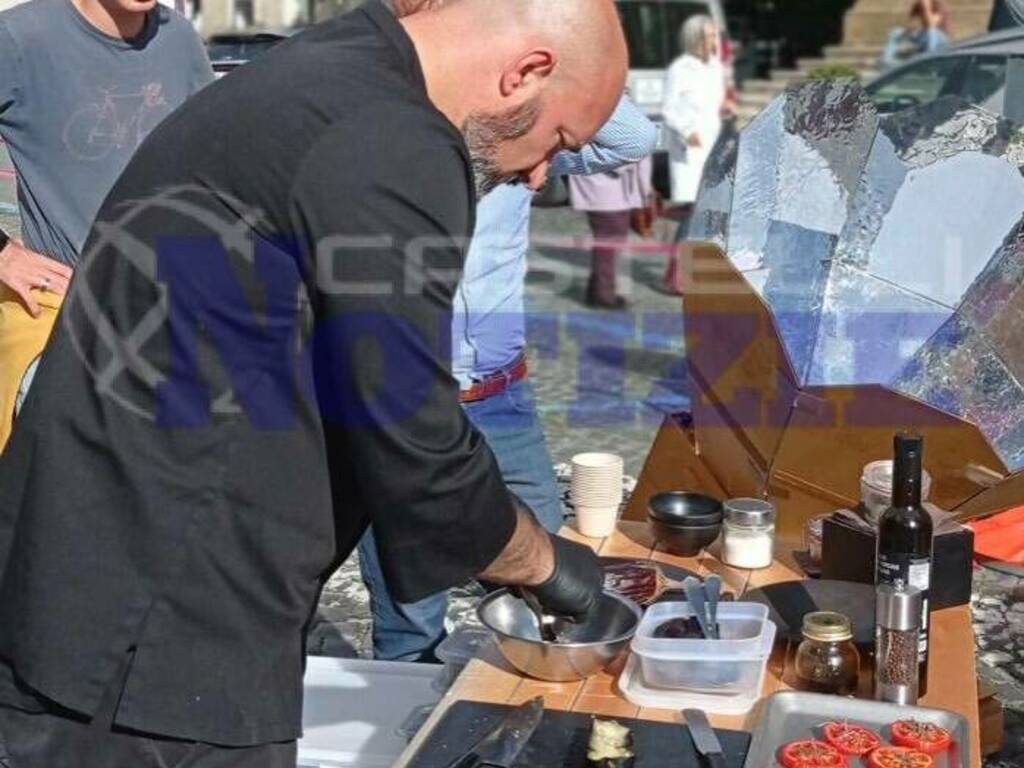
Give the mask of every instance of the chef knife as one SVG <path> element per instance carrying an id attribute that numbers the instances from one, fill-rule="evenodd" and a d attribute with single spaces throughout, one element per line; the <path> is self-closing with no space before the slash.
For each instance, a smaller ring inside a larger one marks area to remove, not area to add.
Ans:
<path id="1" fill-rule="evenodd" d="M 706 716 L 704 711 L 697 709 L 685 709 L 683 713 L 692 739 L 697 750 L 705 759 L 706 763 L 712 768 L 728 768 L 724 757 L 720 743 Z"/>
<path id="2" fill-rule="evenodd" d="M 499 768 L 510 768 L 532 736 L 543 716 L 544 706 L 542 697 L 537 697 L 510 712 L 495 729 L 485 736 L 467 753 L 448 766 L 448 768 L 479 768 L 483 766 L 495 766 Z"/>

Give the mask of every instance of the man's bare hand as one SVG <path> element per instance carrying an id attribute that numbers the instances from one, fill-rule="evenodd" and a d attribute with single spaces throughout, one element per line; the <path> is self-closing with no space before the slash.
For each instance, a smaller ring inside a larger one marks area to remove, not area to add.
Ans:
<path id="1" fill-rule="evenodd" d="M 687 142 L 688 146 L 695 148 L 699 148 L 703 147 L 703 142 L 701 137 L 698 132 L 694 132 L 688 137 Z"/>
<path id="2" fill-rule="evenodd" d="M 12 239 L 0 253 L 0 282 L 15 293 L 33 317 L 39 317 L 41 309 L 32 293 L 33 289 L 41 289 L 62 296 L 66 293 L 73 271 L 63 264 L 26 248 L 19 242 Z"/>
<path id="3" fill-rule="evenodd" d="M 549 534 L 536 520 L 531 512 L 517 503 L 517 525 L 512 537 L 504 549 L 498 557 L 480 577 L 486 581 L 505 585 L 536 586 L 550 578 L 555 569 L 554 551 Z"/>
<path id="4" fill-rule="evenodd" d="M 395 16 L 400 18 L 409 15 L 422 11 L 436 9 L 440 7 L 444 4 L 444 0 L 386 0 L 386 4 L 389 5 Z"/>

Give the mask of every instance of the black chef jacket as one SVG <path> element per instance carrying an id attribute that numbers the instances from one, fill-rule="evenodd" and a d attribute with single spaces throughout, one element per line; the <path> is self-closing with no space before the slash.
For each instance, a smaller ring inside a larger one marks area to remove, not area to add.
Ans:
<path id="1" fill-rule="evenodd" d="M 416 600 L 465 580 L 488 566 L 512 536 L 516 517 L 492 455 L 459 409 L 457 385 L 449 374 L 451 298 L 473 222 L 473 176 L 461 134 L 430 104 L 414 47 L 391 13 L 377 2 L 312 29 L 202 91 L 151 133 L 103 205 L 19 423 L 0 466 L 0 656 L 29 688 L 62 706 L 90 716 L 131 651 L 131 664 L 115 723 L 139 731 L 224 745 L 248 745 L 296 738 L 300 732 L 304 635 L 324 581 L 373 521 L 388 581 L 403 600 Z"/>

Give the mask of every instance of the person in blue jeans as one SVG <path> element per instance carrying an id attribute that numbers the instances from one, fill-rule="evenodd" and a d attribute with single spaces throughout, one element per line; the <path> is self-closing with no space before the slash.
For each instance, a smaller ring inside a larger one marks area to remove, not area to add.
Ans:
<path id="1" fill-rule="evenodd" d="M 942 0 L 916 0 L 910 12 L 910 24 L 906 27 L 897 27 L 891 31 L 882 56 L 883 69 L 890 69 L 912 57 L 924 53 L 929 53 L 943 49 L 949 44 L 949 24 L 948 13 Z"/>
<path id="2" fill-rule="evenodd" d="M 453 306 L 453 374 L 462 386 L 463 409 L 493 451 L 507 486 L 532 510 L 540 523 L 552 533 L 560 530 L 565 516 L 548 446 L 536 409 L 525 356 L 526 339 L 524 298 L 532 191 L 526 184 L 506 184 L 496 189 L 478 202 L 476 227 Z M 439 594 L 410 605 L 393 601 L 383 574 L 371 528 L 359 544 L 361 574 L 369 592 L 373 626 L 374 657 L 378 660 L 436 662 L 434 652 L 444 637 L 449 595 Z M 552 161 L 548 178 L 604 172 L 641 160 L 654 150 L 658 130 L 625 95 L 611 118 L 588 145 L 575 152 L 560 152 Z"/>

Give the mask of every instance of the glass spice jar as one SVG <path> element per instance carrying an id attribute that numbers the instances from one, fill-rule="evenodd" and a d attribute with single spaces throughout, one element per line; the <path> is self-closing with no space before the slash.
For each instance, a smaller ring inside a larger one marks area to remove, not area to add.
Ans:
<path id="1" fill-rule="evenodd" d="M 725 564 L 740 569 L 763 569 L 772 566 L 775 532 L 776 510 L 772 503 L 761 499 L 741 498 L 724 502 L 724 515 L 722 539 L 722 559 Z"/>
<path id="2" fill-rule="evenodd" d="M 799 686 L 802 690 L 820 693 L 848 696 L 857 694 L 861 656 L 853 642 L 852 624 L 846 616 L 832 612 L 816 612 L 805 615 L 803 626 L 803 641 L 798 648 L 795 665 Z"/>

